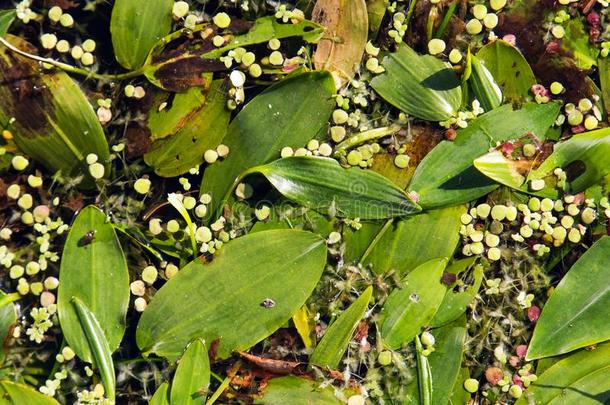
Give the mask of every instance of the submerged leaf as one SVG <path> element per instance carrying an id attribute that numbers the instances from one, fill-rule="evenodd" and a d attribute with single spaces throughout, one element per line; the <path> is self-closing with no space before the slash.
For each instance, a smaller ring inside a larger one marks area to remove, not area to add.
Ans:
<path id="1" fill-rule="evenodd" d="M 145 4 L 138 0 L 115 0 L 111 15 L 110 29 L 112 36 L 112 43 L 117 61 L 125 68 L 134 70 L 140 68 L 144 63 L 150 51 L 159 40 L 170 32 L 172 21 L 172 14 L 173 0 L 147 0 Z"/>
<path id="2" fill-rule="evenodd" d="M 447 263 L 447 259 L 441 258 L 428 261 L 419 266 L 402 279 L 403 287 L 394 289 L 386 301 L 380 313 L 382 319 L 380 331 L 384 344 L 392 349 L 397 349 L 405 343 L 410 341 L 421 332 L 421 328 L 428 325 L 441 303 L 447 289 L 441 282 L 441 277 Z"/>
<path id="3" fill-rule="evenodd" d="M 368 305 L 372 295 L 372 288 L 370 285 L 356 301 L 355 301 L 341 314 L 337 320 L 329 326 L 326 332 L 314 351 L 311 356 L 309 362 L 316 365 L 333 369 L 337 368 L 348 346 L 350 340 L 358 324 L 366 312 Z"/>
<path id="4" fill-rule="evenodd" d="M 544 357 L 554 356 L 605 341 L 610 339 L 610 325 L 607 321 L 606 310 L 610 304 L 610 285 L 607 281 L 610 277 L 610 236 L 604 236 L 589 248 L 572 267 L 559 283 L 545 305 L 538 321 L 526 357 L 528 361 Z"/>
<path id="5" fill-rule="evenodd" d="M 324 37 L 318 43 L 313 59 L 316 69 L 321 70 L 328 70 L 334 73 L 339 79 L 342 84 L 353 78 L 363 57 L 368 34 L 368 21 L 367 6 L 365 0 L 318 0 L 315 4 L 312 14 L 312 20 L 325 27 Z"/>
<path id="6" fill-rule="evenodd" d="M 12 133 L 16 144 L 22 151 L 53 171 L 60 171 L 65 175 L 88 174 L 85 158 L 89 153 L 97 154 L 99 161 L 105 165 L 109 158 L 108 145 L 103 131 L 94 111 L 77 83 L 61 70 L 46 72 L 41 71 L 38 62 L 28 59 L 0 46 L 0 124 Z M 31 45 L 19 38 L 9 35 L 7 39 L 19 49 L 31 51 Z"/>
<path id="7" fill-rule="evenodd" d="M 379 219 L 397 216 L 405 216 L 420 210 L 419 206 L 410 199 L 405 193 L 384 177 L 374 172 L 357 168 L 343 169 L 338 162 L 330 158 L 310 157 L 287 157 L 262 166 L 258 166 L 248 170 L 245 174 L 259 173 L 265 176 L 278 191 L 288 198 L 302 205 L 325 213 L 330 209 L 335 209 L 338 216 L 366 219 Z"/>
<path id="8" fill-rule="evenodd" d="M 80 359 L 93 363 L 94 357 L 76 312 L 71 301 L 73 297 L 79 297 L 99 321 L 111 351 L 117 349 L 122 339 L 125 328 L 125 319 L 130 296 L 129 285 L 129 275 L 124 255 L 112 225 L 107 222 L 106 215 L 95 206 L 87 206 L 79 213 L 72 226 L 65 244 L 61 262 L 58 297 L 58 312 L 64 338 Z"/>
<path id="9" fill-rule="evenodd" d="M 432 55 L 421 56 L 408 46 L 403 44 L 394 52 L 384 58 L 382 64 L 386 71 L 372 79 L 371 85 L 384 99 L 404 112 L 415 117 L 432 121 L 443 121 L 457 114 L 462 101 L 462 93 L 457 76 L 448 65 Z"/>
<path id="10" fill-rule="evenodd" d="M 155 169 L 155 173 L 163 177 L 171 177 L 186 173 L 189 169 L 199 166 L 203 161 L 203 156 L 206 150 L 215 150 L 226 134 L 230 117 L 230 113 L 227 109 L 221 80 L 213 81 L 211 88 L 206 92 L 197 87 L 193 88 L 182 94 L 176 94 L 171 109 L 158 111 L 153 108 L 149 114 L 148 127 L 151 132 L 151 139 L 155 140 L 150 149 L 144 156 L 144 161 Z"/>
<path id="11" fill-rule="evenodd" d="M 255 404 L 270 405 L 284 405 L 288 404 L 293 405 L 341 405 L 343 402 L 336 398 L 332 386 L 323 386 L 318 382 L 307 379 L 294 376 L 285 376 L 287 377 L 274 378 L 270 380 L 264 391 L 262 398 L 255 401 Z"/>
<path id="12" fill-rule="evenodd" d="M 154 353 L 174 361 L 180 356 L 188 342 L 196 338 L 202 338 L 209 342 L 219 339 L 217 358 L 228 358 L 232 351 L 247 349 L 268 336 L 284 324 L 308 298 L 321 276 L 326 260 L 326 248 L 323 240 L 309 232 L 290 230 L 272 230 L 258 232 L 238 238 L 226 244 L 211 263 L 203 263 L 201 259 L 194 260 L 185 267 L 156 293 L 140 320 L 136 335 L 138 345 L 145 354 Z"/>
<path id="13" fill-rule="evenodd" d="M 244 171 L 254 166 L 267 163 L 279 157 L 281 149 L 286 146 L 294 148 L 301 147 L 326 128 L 331 113 L 336 104 L 332 97 L 335 91 L 332 76 L 327 72 L 310 72 L 288 78 L 272 86 L 249 102 L 231 123 L 223 143 L 229 147 L 231 151 L 228 157 L 223 161 L 215 163 L 205 170 L 200 190 L 211 195 L 213 199 L 209 212 L 213 216 L 228 197 L 228 193 L 232 190 L 236 178 Z"/>

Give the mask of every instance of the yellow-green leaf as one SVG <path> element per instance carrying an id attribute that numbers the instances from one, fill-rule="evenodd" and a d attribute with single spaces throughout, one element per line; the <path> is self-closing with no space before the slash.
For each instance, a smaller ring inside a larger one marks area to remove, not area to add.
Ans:
<path id="1" fill-rule="evenodd" d="M 59 403 L 53 398 L 40 393 L 32 387 L 7 380 L 0 380 L 0 404 L 5 405 L 59 405 Z"/>
<path id="2" fill-rule="evenodd" d="M 172 383 L 170 399 L 171 405 L 191 405 L 204 404 L 210 380 L 210 367 L 208 355 L 205 343 L 200 339 L 195 339 L 186 349 L 179 362 Z"/>
<path id="3" fill-rule="evenodd" d="M 264 391 L 262 398 L 255 401 L 255 404 L 270 405 L 339 405 L 344 403 L 334 396 L 334 391 L 333 386 L 323 385 L 319 382 L 294 376 L 288 376 L 284 377 L 276 378 L 270 380 Z"/>
<path id="4" fill-rule="evenodd" d="M 170 0 L 147 0 L 143 2 L 139 0 L 115 0 L 112 12 L 110 27 L 112 42 L 116 59 L 123 67 L 133 70 L 140 68 L 144 63 L 150 51 L 159 40 L 170 32 L 172 21 L 172 9 L 174 2 Z"/>

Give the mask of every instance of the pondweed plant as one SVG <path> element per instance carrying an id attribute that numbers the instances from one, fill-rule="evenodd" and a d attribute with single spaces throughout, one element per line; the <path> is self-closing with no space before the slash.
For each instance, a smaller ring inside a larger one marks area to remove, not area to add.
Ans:
<path id="1" fill-rule="evenodd" d="M 608 2 L 601 1 L 318 0 L 309 2 L 128 0 L 72 2 L 22 0 L 0 9 L 0 328 L 0 402 L 23 404 L 349 404 L 487 404 L 608 403 L 610 399 L 609 347 L 610 173 Z"/>

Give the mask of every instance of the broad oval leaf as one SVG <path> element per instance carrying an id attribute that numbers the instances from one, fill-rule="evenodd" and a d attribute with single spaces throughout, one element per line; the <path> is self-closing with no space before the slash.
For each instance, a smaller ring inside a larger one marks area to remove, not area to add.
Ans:
<path id="1" fill-rule="evenodd" d="M 174 2 L 170 0 L 148 0 L 144 3 L 139 0 L 115 0 L 110 23 L 111 37 L 116 59 L 124 68 L 135 70 L 142 66 L 151 50 L 159 40 L 170 32 L 172 21 L 172 9 Z"/>
<path id="2" fill-rule="evenodd" d="M 285 376 L 287 377 L 274 378 L 270 380 L 264 391 L 262 397 L 254 402 L 255 404 L 270 405 L 284 405 L 288 404 L 293 405 L 339 405 L 344 403 L 334 396 L 333 386 L 324 385 L 323 387 L 321 383 L 311 380 L 294 376 Z"/>
<path id="3" fill-rule="evenodd" d="M 259 173 L 265 176 L 269 181 L 282 195 L 307 207 L 324 212 L 331 207 L 335 208 L 338 216 L 366 219 L 377 219 L 408 215 L 420 210 L 419 206 L 410 199 L 405 193 L 386 178 L 374 172 L 357 168 L 343 169 L 335 159 L 316 157 L 289 157 L 277 160 L 269 164 L 255 167 L 249 170 L 244 174 Z"/>
<path id="4" fill-rule="evenodd" d="M 59 403 L 52 397 L 42 394 L 30 386 L 3 379 L 4 380 L 0 380 L 0 393 L 1 403 L 4 405 L 59 405 Z"/>
<path id="5" fill-rule="evenodd" d="M 170 405 L 169 398 L 168 391 L 169 393 L 169 385 L 167 382 L 163 382 L 157 389 L 151 399 L 149 400 L 148 405 Z"/>
<path id="6" fill-rule="evenodd" d="M 230 117 L 230 113 L 226 108 L 224 93 L 221 88 L 223 82 L 219 80 L 213 82 L 211 87 L 207 92 L 198 87 L 193 87 L 185 93 L 175 95 L 172 109 L 159 111 L 153 108 L 149 114 L 148 127 L 151 132 L 151 139 L 155 140 L 150 149 L 144 156 L 144 161 L 155 169 L 155 173 L 163 177 L 172 177 L 188 172 L 188 170 L 201 164 L 206 150 L 215 149 L 220 144 L 226 133 Z"/>
<path id="7" fill-rule="evenodd" d="M 591 246 L 572 267 L 557 286 L 544 307 L 536 326 L 526 357 L 529 360 L 558 355 L 610 339 L 610 325 L 607 318 L 607 309 L 610 305 L 610 265 L 610 236 L 604 236 Z"/>
<path id="8" fill-rule="evenodd" d="M 475 56 L 471 56 L 471 62 L 472 72 L 469 79 L 470 84 L 477 99 L 481 104 L 482 108 L 486 111 L 490 111 L 502 104 L 503 97 L 502 92 L 494 78 L 486 67 L 484 62 Z"/>
<path id="9" fill-rule="evenodd" d="M 420 205 L 425 209 L 459 204 L 471 201 L 494 190 L 498 185 L 476 170 L 472 164 L 473 160 L 485 153 L 498 142 L 518 138 L 530 131 L 542 139 L 547 130 L 554 122 L 559 111 L 559 105 L 554 103 L 544 104 L 527 103 L 520 110 L 513 110 L 511 105 L 501 106 L 469 123 L 468 127 L 457 131 L 456 141 L 443 141 L 432 150 L 422 161 L 417 168 L 409 188 L 418 193 Z"/>
<path id="10" fill-rule="evenodd" d="M 17 145 L 23 152 L 53 171 L 60 171 L 65 175 L 75 176 L 82 173 L 88 176 L 88 172 L 85 157 L 90 153 L 96 154 L 100 162 L 105 163 L 109 160 L 108 145 L 102 128 L 93 109 L 77 83 L 61 70 L 41 71 L 38 62 L 25 58 L 11 51 L 4 46 L 0 46 L 0 122 L 7 123 L 6 129 L 11 132 Z M 6 38 L 17 48 L 32 52 L 31 45 L 19 38 L 10 35 Z"/>
<path id="11" fill-rule="evenodd" d="M 170 404 L 183 405 L 187 405 L 204 404 L 210 380 L 210 365 L 207 350 L 204 342 L 200 339 L 195 339 L 186 349 L 179 362 L 172 383 L 170 399 Z"/>
<path id="12" fill-rule="evenodd" d="M 73 297 L 78 297 L 91 311 L 101 326 L 111 351 L 116 350 L 121 342 L 125 328 L 125 318 L 129 301 L 129 275 L 124 255 L 114 230 L 103 212 L 94 206 L 87 206 L 77 216 L 68 235 L 62 256 L 59 276 L 60 284 L 58 294 L 58 313 L 63 334 L 69 345 L 82 360 L 92 363 L 95 359 L 71 301 Z"/>
<path id="13" fill-rule="evenodd" d="M 326 247 L 324 241 L 312 233 L 293 230 L 272 230 L 258 232 L 238 238 L 223 246 L 211 263 L 204 263 L 199 258 L 190 263 L 157 292 L 139 321 L 136 337 L 138 345 L 145 354 L 154 353 L 174 361 L 180 356 L 188 342 L 199 337 L 210 343 L 219 338 L 217 358 L 226 358 L 235 350 L 245 350 L 271 334 L 285 323 L 307 299 L 321 276 L 326 260 Z M 273 305 L 263 305 L 264 300 L 271 300 Z"/>
<path id="14" fill-rule="evenodd" d="M 606 343 L 591 349 L 579 351 L 559 361 L 543 372 L 533 384 L 525 391 L 523 396 L 517 401 L 515 405 L 526 405 L 530 404 L 543 405 L 581 404 L 594 405 L 610 402 L 610 344 Z"/>
<path id="15" fill-rule="evenodd" d="M 433 317 L 441 303 L 447 289 L 441 282 L 441 276 L 447 264 L 447 258 L 438 258 L 426 262 L 419 266 L 402 279 L 402 286 L 393 290 L 386 301 L 380 313 L 382 319 L 380 331 L 384 344 L 393 349 L 397 349 L 405 343 L 410 341 L 421 332 L 421 328 L 427 325 Z"/>
<path id="16" fill-rule="evenodd" d="M 91 353 L 94 360 L 94 364 L 99 370 L 105 390 L 105 394 L 109 400 L 114 401 L 115 397 L 116 379 L 112 357 L 112 353 L 106 337 L 98 320 L 93 313 L 82 300 L 75 296 L 71 300 L 83 331 L 88 342 Z"/>
<path id="17" fill-rule="evenodd" d="M 527 181 L 543 178 L 552 173 L 554 169 L 560 167 L 565 171 L 567 176 L 565 190 L 571 193 L 577 193 L 585 190 L 601 180 L 610 173 L 610 127 L 579 134 L 577 134 L 565 141 L 556 143 L 553 152 L 537 169 L 530 172 Z"/>
<path id="18" fill-rule="evenodd" d="M 280 157 L 280 152 L 283 147 L 288 146 L 295 148 L 301 147 L 326 128 L 330 116 L 336 104 L 332 97 L 335 91 L 334 82 L 329 72 L 309 72 L 285 79 L 269 88 L 249 102 L 231 123 L 223 143 L 229 147 L 231 152 L 225 160 L 214 164 L 205 170 L 200 189 L 202 193 L 209 193 L 214 198 L 209 207 L 210 214 L 214 214 L 222 205 L 236 178 L 244 171 L 254 166 L 266 163 Z"/>
<path id="19" fill-rule="evenodd" d="M 449 66 L 436 57 L 429 55 L 421 56 L 404 43 L 394 52 L 385 57 L 382 62 L 385 72 L 373 78 L 371 85 L 376 92 L 387 101 L 404 112 L 415 117 L 432 121 L 443 121 L 457 114 L 462 101 L 462 93 L 457 76 Z"/>
<path id="20" fill-rule="evenodd" d="M 477 52 L 476 56 L 478 60 L 485 64 L 485 68 L 489 71 L 501 89 L 506 102 L 511 103 L 520 103 L 524 101 L 529 97 L 529 93 L 532 86 L 537 83 L 535 76 L 529 64 L 525 58 L 517 48 L 505 41 L 501 40 L 495 40 L 484 46 Z"/>
<path id="21" fill-rule="evenodd" d="M 0 10 L 0 37 L 4 37 L 10 27 L 16 16 L 16 11 L 13 7 L 13 9 Z"/>
<path id="22" fill-rule="evenodd" d="M 363 264 L 370 263 L 373 267 L 373 271 L 378 274 L 382 274 L 392 270 L 396 271 L 399 276 L 403 276 L 423 263 L 434 258 L 443 257 L 452 257 L 460 238 L 459 230 L 461 225 L 460 216 L 466 212 L 466 206 L 460 205 L 442 209 L 423 212 L 413 216 L 395 221 L 380 237 Z"/>
<path id="23" fill-rule="evenodd" d="M 344 83 L 351 79 L 357 70 L 363 56 L 368 36 L 368 22 L 367 5 L 365 0 L 320 0 L 315 3 L 311 19 L 325 27 L 325 35 L 318 43 L 313 59 L 316 70 L 328 70 L 334 73 L 338 78 L 340 83 Z"/>
<path id="24" fill-rule="evenodd" d="M 351 304 L 327 330 L 322 339 L 316 347 L 309 360 L 310 364 L 315 364 L 322 367 L 327 367 L 333 370 L 337 368 L 346 350 L 350 340 L 358 324 L 366 312 L 368 305 L 372 295 L 372 288 L 370 285 L 355 302 Z"/>

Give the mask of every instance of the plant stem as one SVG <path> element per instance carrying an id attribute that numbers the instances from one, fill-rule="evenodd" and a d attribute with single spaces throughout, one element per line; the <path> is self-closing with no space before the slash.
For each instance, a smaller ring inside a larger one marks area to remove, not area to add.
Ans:
<path id="1" fill-rule="evenodd" d="M 18 293 L 17 292 L 13 293 L 4 295 L 0 298 L 0 308 L 1 308 L 8 304 L 16 301 L 20 299 L 21 297 L 22 296 Z"/>
<path id="2" fill-rule="evenodd" d="M 454 14 L 457 7 L 458 1 L 459 0 L 454 0 L 449 6 L 441 23 L 434 36 L 434 38 L 441 38 L 444 34 L 449 22 L 451 18 Z"/>
<path id="3" fill-rule="evenodd" d="M 404 23 L 407 28 L 408 26 L 410 21 L 412 17 L 415 7 L 417 3 L 417 0 L 411 0 Z"/>
<path id="4" fill-rule="evenodd" d="M 352 136 L 339 144 L 335 149 L 334 156 L 339 156 L 343 152 L 355 146 L 374 140 L 396 133 L 400 130 L 400 126 L 396 125 L 391 125 L 393 126 L 377 128 L 362 132 Z"/>
<path id="5" fill-rule="evenodd" d="M 417 357 L 418 379 L 420 398 L 420 403 L 423 405 L 431 405 L 432 401 L 432 379 L 429 362 L 427 357 L 423 355 L 423 348 L 419 336 L 415 336 L 416 353 Z"/>
<path id="6" fill-rule="evenodd" d="M 20 49 L 12 45 L 4 38 L 0 37 L 0 43 L 12 51 L 30 59 L 43 63 L 52 65 L 64 71 L 96 79 L 105 80 L 119 80 L 131 78 L 142 75 L 143 69 L 139 69 L 132 71 L 119 74 L 102 74 L 83 69 L 61 62 L 48 58 L 46 58 L 31 54 Z"/>

